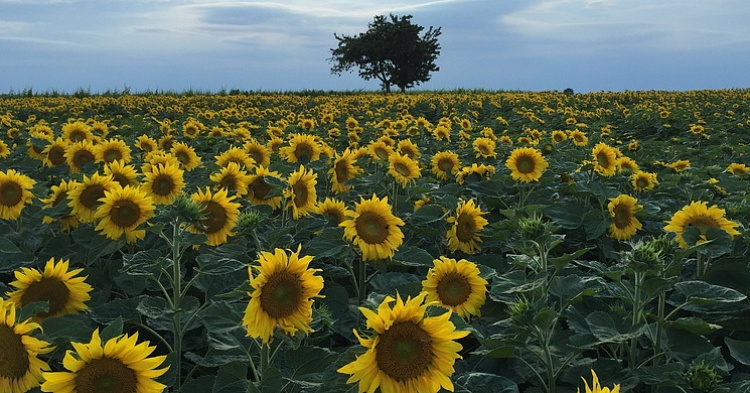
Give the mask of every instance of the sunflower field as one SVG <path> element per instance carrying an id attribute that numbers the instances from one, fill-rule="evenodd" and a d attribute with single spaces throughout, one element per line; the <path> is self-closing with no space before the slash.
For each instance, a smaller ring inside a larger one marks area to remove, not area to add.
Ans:
<path id="1" fill-rule="evenodd" d="M 750 261 L 747 231 L 750 220 L 750 90 L 596 93 L 452 91 L 386 95 L 363 92 L 331 92 L 204 94 L 4 95 L 0 104 L 0 392 L 122 392 L 133 393 L 180 392 L 500 392 L 505 393 L 750 392 Z"/>

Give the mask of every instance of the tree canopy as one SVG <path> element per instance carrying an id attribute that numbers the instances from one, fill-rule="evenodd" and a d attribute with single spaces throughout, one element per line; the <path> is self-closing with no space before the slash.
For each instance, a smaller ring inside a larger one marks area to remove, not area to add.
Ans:
<path id="1" fill-rule="evenodd" d="M 379 79 L 382 87 L 386 92 L 391 92 L 391 86 L 396 86 L 402 91 L 429 80 L 432 72 L 440 71 L 435 61 L 440 52 L 440 47 L 437 38 L 441 33 L 441 29 L 431 27 L 421 35 L 425 28 L 411 22 L 412 15 L 398 17 L 391 14 L 387 17 L 381 15 L 376 16 L 366 32 L 353 36 L 333 34 L 338 41 L 338 47 L 331 49 L 332 56 L 329 60 L 334 63 L 330 72 L 337 74 L 359 68 L 359 76 L 366 80 Z"/>

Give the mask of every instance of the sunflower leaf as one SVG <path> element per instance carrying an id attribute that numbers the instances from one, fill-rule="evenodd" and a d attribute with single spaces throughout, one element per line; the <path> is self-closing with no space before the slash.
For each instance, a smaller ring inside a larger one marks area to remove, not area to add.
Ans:
<path id="1" fill-rule="evenodd" d="M 729 337 L 725 337 L 725 342 L 729 350 L 732 357 L 736 360 L 742 364 L 746 365 L 750 365 L 750 341 L 742 341 L 733 339 Z"/>
<path id="2" fill-rule="evenodd" d="M 247 392 L 250 388 L 251 383 L 247 378 L 248 366 L 243 362 L 232 362 L 219 368 L 211 392 L 214 393 L 226 393 Z"/>

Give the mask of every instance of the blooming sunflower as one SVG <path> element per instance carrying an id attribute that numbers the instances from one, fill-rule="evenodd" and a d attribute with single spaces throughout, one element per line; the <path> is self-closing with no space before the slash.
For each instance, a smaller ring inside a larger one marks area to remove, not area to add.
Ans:
<path id="1" fill-rule="evenodd" d="M 688 169 L 691 165 L 690 161 L 688 160 L 677 160 L 677 161 L 667 164 L 667 168 L 668 167 L 672 169 L 676 172 L 678 173 L 683 172 Z"/>
<path id="2" fill-rule="evenodd" d="M 593 386 L 589 387 L 588 382 L 582 377 L 580 378 L 584 381 L 586 392 L 584 393 L 620 393 L 620 384 L 615 384 L 611 390 L 607 387 L 601 387 L 597 375 L 592 368 L 592 385 Z M 580 393 L 580 389 L 577 389 L 577 392 Z"/>
<path id="3" fill-rule="evenodd" d="M 176 142 L 171 147 L 170 151 L 178 160 L 183 169 L 187 171 L 191 171 L 196 168 L 201 164 L 201 159 L 196 153 L 194 148 L 184 143 L 180 142 Z"/>
<path id="4" fill-rule="evenodd" d="M 317 161 L 320 157 L 321 147 L 313 135 L 303 134 L 295 134 L 289 139 L 288 146 L 284 146 L 279 149 L 280 155 L 285 158 L 288 162 L 293 163 L 308 164 L 306 163 Z"/>
<path id="5" fill-rule="evenodd" d="M 363 172 L 362 168 L 358 167 L 354 163 L 356 159 L 355 155 L 351 150 L 347 148 L 340 154 L 336 153 L 333 162 L 333 166 L 327 171 L 331 179 L 333 192 L 337 193 L 346 192 L 353 187 L 344 183 L 352 179 L 357 175 Z"/>
<path id="6" fill-rule="evenodd" d="M 62 128 L 62 137 L 67 140 L 74 143 L 83 141 L 84 140 L 88 140 L 90 141 L 94 139 L 94 136 L 91 130 L 91 127 L 85 123 L 80 121 L 65 124 Z"/>
<path id="7" fill-rule="evenodd" d="M 248 181 L 248 192 L 247 197 L 253 204 L 267 205 L 275 209 L 281 206 L 283 197 L 281 189 L 276 192 L 276 186 L 273 184 L 282 182 L 281 176 L 278 172 L 269 170 L 265 167 L 261 166 L 256 166 L 255 171 Z"/>
<path id="8" fill-rule="evenodd" d="M 7 144 L 4 141 L 0 140 L 0 158 L 6 158 L 10 155 L 11 151 Z M 47 166 L 52 166 L 50 165 L 49 165 Z M 46 160 L 45 163 L 46 165 Z"/>
<path id="9" fill-rule="evenodd" d="M 234 192 L 239 197 L 246 195 L 248 191 L 248 184 L 250 177 L 248 173 L 236 162 L 229 162 L 226 166 L 222 167 L 219 172 L 212 173 L 210 176 L 210 180 L 220 189 L 225 189 L 229 192 Z"/>
<path id="10" fill-rule="evenodd" d="M 35 316 L 39 319 L 77 313 L 87 309 L 85 302 L 90 299 L 89 293 L 93 288 L 85 282 L 86 276 L 76 277 L 83 269 L 69 269 L 69 260 L 61 260 L 55 262 L 55 258 L 50 258 L 46 263 L 43 272 L 33 268 L 22 267 L 20 271 L 14 271 L 15 280 L 9 284 L 17 289 L 7 293 L 8 300 L 16 304 L 19 308 L 40 300 L 49 303 L 48 311 L 39 313 Z"/>
<path id="11" fill-rule="evenodd" d="M 322 270 L 309 268 L 309 264 L 314 256 L 300 256 L 301 244 L 295 252 L 289 250 L 289 256 L 285 250 L 276 248 L 274 253 L 266 252 L 261 252 L 258 261 L 260 265 L 255 267 L 259 274 L 254 275 L 249 267 L 250 284 L 253 289 L 243 317 L 243 323 L 247 328 L 247 335 L 256 338 L 261 338 L 264 343 L 269 343 L 273 337 L 274 331 L 277 326 L 290 336 L 299 331 L 306 333 L 314 331 L 309 325 L 312 320 L 312 307 L 314 298 L 319 297 L 324 284 L 323 278 L 314 274 Z"/>
<path id="12" fill-rule="evenodd" d="M 567 134 L 563 131 L 559 130 L 553 130 L 551 134 L 551 138 L 554 143 L 559 143 L 564 141 L 568 139 L 568 138 Z"/>
<path id="13" fill-rule="evenodd" d="M 488 180 L 495 174 L 496 170 L 494 166 L 490 165 L 473 163 L 471 166 L 461 168 L 456 175 L 456 183 L 463 185 L 467 180 L 474 181 L 483 180 Z"/>
<path id="14" fill-rule="evenodd" d="M 113 180 L 120 184 L 123 187 L 130 185 L 135 186 L 139 185 L 138 179 L 138 172 L 134 166 L 125 163 L 124 161 L 117 160 L 109 163 L 104 166 L 104 173 L 111 176 Z"/>
<path id="15" fill-rule="evenodd" d="M 317 174 L 310 169 L 306 169 L 302 164 L 299 169 L 290 174 L 288 180 L 288 187 L 283 191 L 283 195 L 287 198 L 287 208 L 291 208 L 293 217 L 295 220 L 308 215 L 315 210 L 315 205 L 317 201 L 317 193 L 315 187 L 317 183 Z"/>
<path id="16" fill-rule="evenodd" d="M 37 355 L 49 353 L 53 350 L 49 343 L 35 338 L 29 334 L 36 330 L 41 330 L 41 326 L 37 323 L 28 321 L 18 322 L 16 315 L 16 306 L 14 302 L 8 301 L 0 297 L 0 391 L 7 393 L 24 393 L 38 386 L 43 380 L 43 372 L 49 370 L 49 366 L 42 360 Z"/>
<path id="17" fill-rule="evenodd" d="M 659 183 L 657 179 L 657 174 L 648 172 L 641 171 L 637 171 L 631 175 L 631 184 L 635 190 L 640 191 L 648 190 L 652 189 Z"/>
<path id="18" fill-rule="evenodd" d="M 94 151 L 94 146 L 88 139 L 70 144 L 66 148 L 64 156 L 69 167 L 70 173 L 78 173 L 86 165 L 95 162 L 96 157 Z"/>
<path id="19" fill-rule="evenodd" d="M 191 195 L 191 199 L 196 203 L 202 206 L 202 214 L 203 218 L 199 221 L 199 226 L 193 225 L 189 226 L 188 230 L 194 233 L 204 233 L 208 238 L 206 244 L 212 246 L 220 245 L 227 241 L 227 237 L 235 234 L 232 232 L 239 216 L 239 210 L 240 204 L 232 202 L 235 196 L 228 197 L 226 189 L 222 189 L 214 193 L 211 192 L 210 188 L 206 187 L 205 192 L 199 190 L 195 193 Z"/>
<path id="20" fill-rule="evenodd" d="M 496 145 L 495 141 L 489 138 L 483 137 L 478 137 L 473 142 L 473 149 L 476 153 L 476 158 L 497 158 L 497 152 L 495 151 Z"/>
<path id="21" fill-rule="evenodd" d="M 606 144 L 599 142 L 592 150 L 592 157 L 593 169 L 602 176 L 609 177 L 613 176 L 618 170 L 617 162 L 618 162 L 616 153 L 614 149 Z"/>
<path id="22" fill-rule="evenodd" d="M 588 145 L 588 138 L 586 134 L 581 131 L 577 129 L 570 131 L 568 133 L 569 138 L 572 139 L 575 146 L 582 147 Z"/>
<path id="23" fill-rule="evenodd" d="M 638 230 L 642 228 L 640 221 L 635 217 L 636 213 L 642 210 L 643 206 L 637 204 L 637 199 L 628 195 L 621 194 L 615 198 L 610 198 L 607 208 L 613 223 L 609 226 L 609 236 L 618 240 L 627 240 L 633 237 Z"/>
<path id="24" fill-rule="evenodd" d="M 101 205 L 96 209 L 95 218 L 100 219 L 96 227 L 97 231 L 103 232 L 109 239 L 117 240 L 124 236 L 129 244 L 145 237 L 145 230 L 136 228 L 141 224 L 145 222 L 154 215 L 155 208 L 153 201 L 147 192 L 138 187 L 129 185 L 125 187 L 113 187 L 106 191 Z"/>
<path id="25" fill-rule="evenodd" d="M 315 213 L 322 215 L 328 216 L 332 221 L 338 225 L 345 220 L 347 216 L 347 212 L 350 212 L 343 201 L 334 198 L 326 197 L 324 201 L 318 202 L 315 208 Z"/>
<path id="26" fill-rule="evenodd" d="M 182 193 L 185 183 L 183 178 L 184 172 L 176 163 L 159 164 L 152 167 L 150 171 L 144 173 L 145 179 L 140 187 L 151 197 L 153 203 L 160 205 L 167 205 L 171 204 L 174 198 Z"/>
<path id="27" fill-rule="evenodd" d="M 745 165 L 747 164 L 741 163 L 732 163 L 727 167 L 726 172 L 736 175 L 747 173 L 750 172 L 750 168 Z"/>
<path id="28" fill-rule="evenodd" d="M 434 267 L 429 269 L 426 279 L 422 281 L 422 291 L 427 292 L 427 303 L 436 303 L 451 310 L 467 320 L 472 316 L 481 316 L 481 306 L 485 303 L 488 283 L 481 275 L 477 265 L 464 259 L 458 260 L 442 256 L 433 261 Z"/>
<path id="29" fill-rule="evenodd" d="M 388 174 L 392 176 L 397 181 L 401 183 L 402 187 L 406 188 L 410 183 L 414 183 L 421 175 L 417 162 L 405 155 L 393 152 L 395 153 L 388 157 L 389 167 Z"/>
<path id="30" fill-rule="evenodd" d="M 135 142 L 135 146 L 139 149 L 144 153 L 149 153 L 158 149 L 158 145 L 156 140 L 145 134 L 138 137 Z"/>
<path id="31" fill-rule="evenodd" d="M 253 159 L 256 164 L 267 167 L 270 165 L 271 151 L 268 147 L 254 140 L 252 140 L 244 143 L 243 147 L 249 157 Z"/>
<path id="32" fill-rule="evenodd" d="M 111 176 L 95 173 L 90 177 L 84 175 L 83 180 L 68 192 L 68 205 L 72 208 L 71 213 L 77 217 L 80 222 L 87 223 L 95 222 L 95 214 L 98 207 L 101 203 L 100 199 L 105 197 L 105 192 L 115 187 L 119 187 L 119 184 L 113 180 Z"/>
<path id="33" fill-rule="evenodd" d="M 481 236 L 478 232 L 486 226 L 489 222 L 482 216 L 488 212 L 483 212 L 479 206 L 475 205 L 473 199 L 460 203 L 456 209 L 456 215 L 447 218 L 448 223 L 453 224 L 446 234 L 449 250 L 453 252 L 460 250 L 468 254 L 472 253 L 476 250 L 482 250 L 476 243 L 481 241 Z"/>
<path id="34" fill-rule="evenodd" d="M 182 128 L 182 132 L 184 136 L 189 137 L 187 138 L 195 139 L 205 127 L 202 123 L 192 120 L 183 124 Z"/>
<path id="35" fill-rule="evenodd" d="M 521 181 L 527 183 L 534 181 L 538 181 L 541 177 L 543 172 L 548 166 L 547 162 L 540 151 L 534 148 L 516 148 L 511 153 L 505 163 L 506 167 L 511 170 L 511 176 L 513 180 Z"/>
<path id="36" fill-rule="evenodd" d="M 360 248 L 363 260 L 370 260 L 392 258 L 397 248 L 403 243 L 404 235 L 399 227 L 405 224 L 400 218 L 392 214 L 391 207 L 388 203 L 387 197 L 380 199 L 374 193 L 371 199 L 365 200 L 362 196 L 359 203 L 355 203 L 355 211 L 347 213 L 348 219 L 338 224 L 344 228 L 344 238 L 352 242 Z"/>
<path id="37" fill-rule="evenodd" d="M 676 235 L 676 239 L 680 246 L 687 249 L 689 246 L 682 236 L 685 230 L 689 227 L 695 227 L 699 229 L 703 239 L 708 229 L 715 228 L 721 229 L 731 236 L 741 234 L 735 229 L 739 224 L 725 218 L 725 210 L 715 206 L 708 207 L 706 202 L 694 201 L 674 214 L 671 219 L 664 228 L 665 231 L 674 232 Z"/>
<path id="38" fill-rule="evenodd" d="M 455 325 L 449 320 L 451 311 L 432 317 L 425 316 L 427 304 L 422 304 L 427 294 L 423 292 L 415 298 L 407 298 L 405 302 L 397 293 L 396 299 L 387 296 L 375 312 L 361 306 L 360 310 L 367 320 L 366 326 L 375 333 L 372 337 L 362 337 L 354 330 L 360 344 L 368 350 L 352 362 L 338 369 L 338 373 L 351 374 L 346 383 L 359 383 L 358 392 L 374 392 L 379 389 L 383 392 L 401 393 L 416 392 L 436 393 L 442 388 L 453 392 L 453 385 L 449 377 L 453 374 L 455 360 L 462 357 L 457 353 L 463 348 L 456 340 L 468 335 L 469 331 L 456 331 Z"/>
<path id="39" fill-rule="evenodd" d="M 407 156 L 412 159 L 416 160 L 422 155 L 417 145 L 412 142 L 411 139 L 403 139 L 397 143 L 397 151 L 402 154 Z"/>
<path id="40" fill-rule="evenodd" d="M 69 142 L 61 137 L 58 137 L 55 141 L 47 145 L 43 151 L 42 150 L 43 161 L 46 166 L 51 167 L 66 164 L 66 160 L 65 153 L 68 146 L 70 142 Z"/>
<path id="41" fill-rule="evenodd" d="M 448 180 L 450 174 L 455 175 L 459 172 L 461 166 L 461 162 L 458 155 L 454 152 L 450 151 L 441 151 L 432 156 L 431 164 L 432 173 L 436 175 L 436 177 L 442 180 Z"/>
<path id="42" fill-rule="evenodd" d="M 374 141 L 367 145 L 367 151 L 370 156 L 374 160 L 379 161 L 383 161 L 387 160 L 394 152 L 392 147 L 383 141 Z"/>
<path id="43" fill-rule="evenodd" d="M 180 161 L 171 153 L 158 150 L 146 154 L 146 163 L 143 164 L 141 168 L 141 172 L 145 174 L 152 171 L 157 166 L 161 164 L 166 166 L 167 164 L 180 167 Z"/>
<path id="44" fill-rule="evenodd" d="M 43 392 L 65 393 L 86 392 L 106 392 L 158 393 L 163 392 L 166 386 L 154 380 L 168 371 L 169 366 L 159 369 L 155 369 L 166 360 L 166 356 L 155 356 L 149 357 L 157 347 L 150 346 L 148 341 L 138 343 L 138 331 L 132 335 L 127 334 L 110 339 L 103 345 L 97 328 L 93 333 L 89 343 L 72 343 L 74 350 L 67 351 L 62 363 L 67 371 L 57 372 L 44 372 L 45 381 L 41 387 Z"/>
<path id="45" fill-rule="evenodd" d="M 119 139 L 111 139 L 109 140 L 103 141 L 95 145 L 93 149 L 96 159 L 99 162 L 110 163 L 114 161 L 122 161 L 127 164 L 132 159 L 130 147 L 123 141 Z"/>
<path id="46" fill-rule="evenodd" d="M 7 220 L 15 220 L 19 218 L 25 205 L 30 204 L 35 196 L 30 191 L 36 182 L 31 178 L 13 169 L 8 169 L 7 172 L 0 171 L 0 219 Z"/>
<path id="47" fill-rule="evenodd" d="M 247 151 L 241 148 L 235 147 L 231 147 L 219 155 L 215 157 L 217 165 L 221 167 L 226 167 L 229 163 L 233 162 L 238 164 L 244 168 L 249 169 L 253 167 L 256 161 L 248 155 Z"/>
<path id="48" fill-rule="evenodd" d="M 60 203 L 68 198 L 68 192 L 80 183 L 74 180 L 61 180 L 59 184 L 51 186 L 51 193 L 49 197 L 44 199 L 39 200 L 44 204 L 42 209 L 50 209 L 56 206 Z M 50 224 L 56 221 L 59 221 L 62 231 L 67 231 L 79 225 L 79 219 L 74 215 L 67 215 L 57 218 L 49 216 L 44 216 L 42 222 L 45 224 Z"/>
<path id="49" fill-rule="evenodd" d="M 628 170 L 633 173 L 637 173 L 640 169 L 637 163 L 631 158 L 626 156 L 622 156 L 617 159 L 617 166 L 620 170 L 625 171 L 623 170 Z"/>

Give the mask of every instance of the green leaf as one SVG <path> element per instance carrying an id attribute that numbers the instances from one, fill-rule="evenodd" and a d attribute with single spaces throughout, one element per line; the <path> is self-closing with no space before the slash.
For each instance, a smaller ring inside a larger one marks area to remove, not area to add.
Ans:
<path id="1" fill-rule="evenodd" d="M 583 277 L 573 274 L 565 276 L 555 276 L 550 283 L 549 289 L 549 293 L 559 298 L 562 304 L 570 304 L 575 302 L 585 296 L 592 296 L 597 293 L 600 279 L 593 277 Z M 596 285 L 596 287 L 591 286 Z"/>
<path id="2" fill-rule="evenodd" d="M 108 340 L 116 337 L 122 335 L 123 331 L 124 324 L 122 319 L 123 318 L 119 317 L 113 321 L 109 324 L 103 329 L 102 329 L 100 333 L 100 337 L 103 343 L 106 343 Z"/>
<path id="3" fill-rule="evenodd" d="M 701 306 L 712 305 L 722 303 L 733 303 L 745 300 L 747 296 L 733 289 L 721 286 L 709 284 L 703 281 L 685 281 L 674 284 L 675 291 L 669 299 L 674 304 L 681 304 L 686 303 L 692 305 Z"/>
<path id="4" fill-rule="evenodd" d="M 589 328 L 593 336 L 602 343 L 620 343 L 639 336 L 644 327 L 634 329 L 628 322 L 623 320 L 619 321 L 615 321 L 609 313 L 602 311 L 594 311 L 586 317 Z"/>
<path id="5" fill-rule="evenodd" d="M 725 342 L 727 346 L 732 357 L 740 363 L 744 365 L 750 365 L 750 341 L 742 341 L 733 339 L 729 337 L 725 337 Z"/>
<path id="6" fill-rule="evenodd" d="M 212 255 L 199 255 L 196 259 L 198 265 L 197 272 L 208 275 L 217 276 L 223 276 L 247 268 L 247 264 L 232 258 L 218 258 Z"/>
<path id="7" fill-rule="evenodd" d="M 667 364 L 641 367 L 631 369 L 630 372 L 634 375 L 639 378 L 639 380 L 647 384 L 665 386 L 675 386 L 684 379 L 683 374 L 685 366 L 678 362 L 677 362 Z"/>
<path id="8" fill-rule="evenodd" d="M 595 247 L 585 247 L 579 249 L 571 254 L 565 253 L 561 256 L 548 258 L 548 262 L 551 263 L 558 270 L 562 269 L 568 264 L 574 260 L 580 257 L 589 251 L 595 249 Z"/>
<path id="9" fill-rule="evenodd" d="M 433 262 L 435 258 L 425 250 L 420 248 L 406 245 L 402 245 L 394 255 L 393 261 L 405 266 L 420 267 L 433 267 L 434 263 Z"/>
<path id="10" fill-rule="evenodd" d="M 211 392 L 214 393 L 229 393 L 248 392 L 251 382 L 247 379 L 248 367 L 244 362 L 233 362 L 220 367 L 217 373 L 214 382 Z"/>
<path id="11" fill-rule="evenodd" d="M 587 240 L 597 239 L 603 235 L 607 230 L 610 224 L 608 220 L 604 216 L 601 210 L 590 210 L 585 214 L 583 223 L 585 232 L 587 236 Z"/>
<path id="12" fill-rule="evenodd" d="M 456 379 L 456 385 L 470 392 L 482 392 L 505 393 L 517 393 L 519 392 L 517 384 L 508 378 L 498 375 L 478 372 L 471 372 L 473 373 L 461 374 Z"/>
<path id="13" fill-rule="evenodd" d="M 709 323 L 700 318 L 696 317 L 683 317 L 685 318 L 680 318 L 671 323 L 674 328 L 684 330 L 697 335 L 707 335 L 717 330 L 721 329 L 721 326 L 719 325 Z"/>
<path id="14" fill-rule="evenodd" d="M 159 275 L 160 269 L 165 268 L 170 264 L 160 251 L 151 249 L 140 251 L 134 254 L 127 254 L 123 255 L 123 265 L 120 272 L 130 275 L 147 275 L 145 276 Z"/>
<path id="15" fill-rule="evenodd" d="M 341 260 L 354 256 L 351 245 L 343 239 L 343 227 L 324 228 L 320 233 L 309 241 L 306 246 L 306 251 L 307 255 L 312 255 L 316 258 L 333 258 Z"/>
<path id="16" fill-rule="evenodd" d="M 187 392 L 207 392 L 211 391 L 214 385 L 215 381 L 215 376 L 211 375 L 204 375 L 197 378 L 189 380 L 182 385 L 182 391 Z"/>
<path id="17" fill-rule="evenodd" d="M 411 226 L 418 227 L 427 225 L 435 222 L 442 221 L 446 215 L 444 207 L 440 205 L 434 204 L 429 204 L 422 207 L 410 215 L 408 222 Z"/>
<path id="18" fill-rule="evenodd" d="M 544 214 L 551 219 L 558 225 L 567 229 L 577 229 L 582 225 L 586 212 L 590 210 L 590 207 L 576 201 L 574 201 L 563 203 L 553 205 L 544 210 Z"/>

